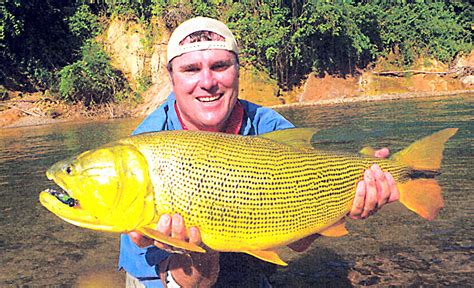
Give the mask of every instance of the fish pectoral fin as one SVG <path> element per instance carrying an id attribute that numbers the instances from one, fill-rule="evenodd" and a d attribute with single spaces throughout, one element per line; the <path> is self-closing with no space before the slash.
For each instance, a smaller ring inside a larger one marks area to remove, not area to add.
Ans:
<path id="1" fill-rule="evenodd" d="M 345 221 L 346 220 L 342 219 L 332 225 L 319 232 L 317 232 L 321 235 L 329 237 L 340 237 L 348 234 L 349 233 L 345 227 Z"/>
<path id="2" fill-rule="evenodd" d="M 157 241 L 179 248 L 190 251 L 204 253 L 206 252 L 203 248 L 195 244 L 190 243 L 185 241 L 173 238 L 153 229 L 145 227 L 144 227 L 137 229 L 137 231 Z"/>
<path id="3" fill-rule="evenodd" d="M 244 251 L 244 252 L 257 258 L 271 263 L 283 266 L 287 266 L 288 264 L 282 260 L 279 256 L 276 251 L 270 250 L 255 250 L 251 251 Z"/>

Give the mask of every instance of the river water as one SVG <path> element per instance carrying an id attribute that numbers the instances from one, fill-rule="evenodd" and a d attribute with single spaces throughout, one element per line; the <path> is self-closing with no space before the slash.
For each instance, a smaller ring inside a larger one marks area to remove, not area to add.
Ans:
<path id="1" fill-rule="evenodd" d="M 445 206 L 436 220 L 429 222 L 410 212 L 398 203 L 387 206 L 365 221 L 348 221 L 349 235 L 341 238 L 320 238 L 304 253 L 295 253 L 283 248 L 282 255 L 291 265 L 280 268 L 271 280 L 275 287 L 295 287 L 432 286 L 469 286 L 474 283 L 473 240 L 474 193 L 472 137 L 474 130 L 474 95 L 465 94 L 456 96 L 315 106 L 288 107 L 278 110 L 299 127 L 312 127 L 320 130 L 313 139 L 321 149 L 356 151 L 365 146 L 388 147 L 394 152 L 401 149 L 417 139 L 447 127 L 458 127 L 460 132 L 446 144 L 445 156 L 439 181 L 444 190 Z M 38 202 L 38 192 L 51 186 L 43 173 L 54 162 L 93 147 L 130 134 L 139 121 L 127 119 L 101 122 L 70 123 L 0 130 L 0 286 L 46 285 L 90 287 L 108 287 L 124 285 L 124 273 L 115 271 L 118 254 L 118 235 L 87 230 L 66 223 L 44 209 Z"/>

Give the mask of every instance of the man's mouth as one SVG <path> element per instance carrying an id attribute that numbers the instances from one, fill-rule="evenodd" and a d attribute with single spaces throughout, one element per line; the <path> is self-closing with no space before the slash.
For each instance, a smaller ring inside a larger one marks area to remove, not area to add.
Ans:
<path id="1" fill-rule="evenodd" d="M 215 96 L 205 96 L 197 97 L 196 99 L 201 102 L 211 102 L 219 100 L 223 95 L 224 94 L 219 94 Z"/>

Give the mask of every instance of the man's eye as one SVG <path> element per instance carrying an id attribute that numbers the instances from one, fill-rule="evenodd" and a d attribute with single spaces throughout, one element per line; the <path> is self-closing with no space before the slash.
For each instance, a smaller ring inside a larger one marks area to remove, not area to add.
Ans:
<path id="1" fill-rule="evenodd" d="M 188 68 L 184 69 L 184 72 L 192 73 L 194 72 L 198 72 L 199 70 L 199 68 Z"/>
<path id="2" fill-rule="evenodd" d="M 226 64 L 222 63 L 224 64 L 217 64 L 212 66 L 212 70 L 217 71 L 223 71 L 230 67 L 230 65 Z"/>

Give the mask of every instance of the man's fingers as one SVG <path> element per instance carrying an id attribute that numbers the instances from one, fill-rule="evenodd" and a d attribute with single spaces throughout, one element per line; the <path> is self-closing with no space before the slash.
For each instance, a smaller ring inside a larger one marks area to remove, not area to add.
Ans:
<path id="1" fill-rule="evenodd" d="M 189 230 L 189 242 L 198 245 L 200 245 L 202 241 L 199 229 L 198 229 L 195 227 L 191 227 Z"/>
<path id="2" fill-rule="evenodd" d="M 387 180 L 390 192 L 390 197 L 389 195 L 388 203 L 396 201 L 398 201 L 400 197 L 400 194 L 395 181 L 393 177 L 390 172 L 385 172 L 385 176 Z"/>
<path id="3" fill-rule="evenodd" d="M 166 214 L 165 214 L 160 217 L 157 227 L 157 231 L 158 231 L 166 235 L 170 235 L 171 233 L 171 219 L 170 215 Z M 164 250 L 168 248 L 170 246 L 169 245 L 156 241 L 154 241 L 154 245 L 159 248 Z"/>
<path id="4" fill-rule="evenodd" d="M 375 178 L 375 182 L 377 191 L 377 208 L 379 209 L 385 204 L 386 204 L 390 196 L 391 191 L 387 180 L 385 176 L 385 173 L 383 172 L 382 171 L 378 165 L 375 164 L 371 166 L 371 169 Z"/>
<path id="5" fill-rule="evenodd" d="M 354 200 L 351 211 L 349 215 L 352 219 L 359 219 L 362 213 L 364 205 L 366 193 L 364 181 L 361 181 L 357 183 L 356 194 Z"/>
<path id="6" fill-rule="evenodd" d="M 139 247 L 143 248 L 148 246 L 153 245 L 154 240 L 145 236 L 140 233 L 136 232 L 129 232 L 128 234 L 133 242 Z"/>
<path id="7" fill-rule="evenodd" d="M 186 231 L 183 218 L 178 214 L 176 214 L 172 216 L 172 227 L 171 234 L 173 238 L 179 239 L 181 240 L 185 240 L 186 236 Z"/>
<path id="8" fill-rule="evenodd" d="M 367 169 L 364 174 L 364 180 L 366 187 L 366 192 L 364 208 L 361 217 L 364 218 L 368 217 L 370 213 L 374 210 L 377 204 L 377 189 L 373 172 L 371 169 Z"/>
<path id="9" fill-rule="evenodd" d="M 160 217 L 157 227 L 157 230 L 162 233 L 166 235 L 170 235 L 171 233 L 171 219 L 170 215 L 166 214 L 165 214 Z"/>
<path id="10" fill-rule="evenodd" d="M 374 156 L 377 158 L 387 158 L 389 156 L 390 152 L 388 148 L 382 148 L 380 149 L 375 151 Z"/>

